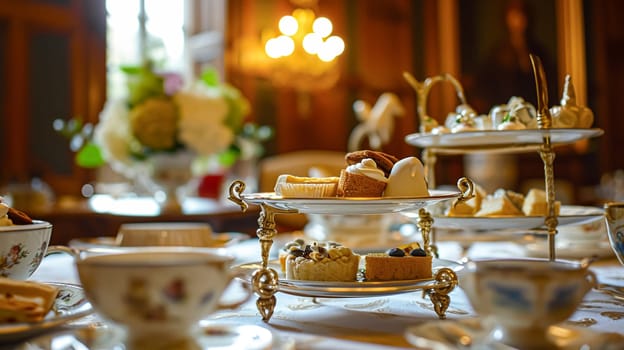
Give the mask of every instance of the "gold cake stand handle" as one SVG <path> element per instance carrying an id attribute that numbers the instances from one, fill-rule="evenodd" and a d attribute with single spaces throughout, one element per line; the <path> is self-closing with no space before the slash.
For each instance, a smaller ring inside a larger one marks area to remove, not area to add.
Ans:
<path id="1" fill-rule="evenodd" d="M 550 135 L 545 132 L 539 153 L 544 165 L 545 189 L 546 193 L 547 211 L 545 219 L 545 223 L 548 233 L 548 254 L 550 260 L 556 260 L 555 241 L 555 236 L 557 232 L 558 221 L 555 209 L 554 165 L 555 153 L 552 147 Z M 530 58 L 535 78 L 536 91 L 538 104 L 537 109 L 537 123 L 538 129 L 547 130 L 552 127 L 552 118 L 548 104 L 548 90 L 546 76 L 542 62 L 540 58 L 534 54 L 530 54 Z"/>
<path id="2" fill-rule="evenodd" d="M 474 197 L 474 191 L 475 187 L 473 181 L 466 177 L 461 177 L 457 182 L 457 186 L 461 193 L 459 197 L 453 202 L 453 206 L 456 206 L 457 204 L 465 202 Z"/>
<path id="3" fill-rule="evenodd" d="M 436 313 L 440 319 L 446 319 L 446 311 L 450 305 L 451 299 L 449 295 L 459 282 L 456 274 L 452 269 L 444 267 L 437 271 L 434 277 L 436 284 L 432 287 L 423 290 L 423 296 L 428 295 L 432 303 Z"/>
<path id="4" fill-rule="evenodd" d="M 434 221 L 430 213 L 424 208 L 420 208 L 418 213 L 417 226 L 421 234 L 423 241 L 423 248 L 428 256 L 438 257 L 438 249 L 431 239 L 432 226 Z M 453 202 L 453 206 L 457 205 L 458 203 L 466 201 L 474 197 L 474 183 L 470 179 L 463 177 L 457 181 L 457 186 L 460 191 L 460 196 Z"/>
<path id="5" fill-rule="evenodd" d="M 261 210 L 258 220 L 259 229 L 255 230 L 260 242 L 262 263 L 260 268 L 253 273 L 251 281 L 254 292 L 258 295 L 256 305 L 262 317 L 263 321 L 268 322 L 272 316 L 276 305 L 276 299 L 275 294 L 278 290 L 278 273 L 273 269 L 268 267 L 269 255 L 271 247 L 273 243 L 273 239 L 277 233 L 275 218 L 277 214 L 298 212 L 294 210 L 279 209 L 264 203 L 259 203 Z M 228 199 L 239 205 L 243 211 L 247 211 L 248 205 L 242 197 L 242 193 L 246 187 L 244 181 L 236 180 L 230 186 Z"/>

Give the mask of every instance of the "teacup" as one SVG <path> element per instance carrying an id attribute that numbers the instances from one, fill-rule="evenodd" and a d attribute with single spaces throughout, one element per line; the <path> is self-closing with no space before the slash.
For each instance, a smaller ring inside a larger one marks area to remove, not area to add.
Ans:
<path id="1" fill-rule="evenodd" d="M 488 339 L 501 342 L 522 349 L 537 348 L 541 349 L 556 348 L 547 335 L 548 328 L 552 325 L 565 321 L 573 314 L 588 291 L 597 284 L 596 278 L 585 262 L 555 261 L 536 259 L 489 259 L 471 261 L 466 264 L 466 268 L 458 275 L 460 286 L 465 292 L 474 310 L 482 317 L 484 326 L 490 330 Z"/>
<path id="2" fill-rule="evenodd" d="M 153 222 L 149 223 L 126 223 L 121 225 L 116 236 L 116 241 L 119 246 L 126 247 L 157 246 L 176 246 L 199 247 L 209 247 L 213 242 L 213 232 L 211 227 L 208 223 L 190 222 Z"/>
<path id="3" fill-rule="evenodd" d="M 624 202 L 611 202 L 604 204 L 605 212 L 605 220 L 610 244 L 620 263 L 624 265 Z"/>
<path id="4" fill-rule="evenodd" d="M 151 348 L 157 344 L 159 348 L 171 348 L 176 344 L 191 342 L 198 321 L 220 309 L 238 307 L 252 295 L 252 290 L 245 289 L 246 294 L 244 299 L 230 304 L 223 303 L 221 299 L 224 291 L 231 283 L 235 275 L 229 267 L 234 258 L 221 249 L 210 249 L 168 247 L 138 248 L 121 253 L 100 255 L 90 255 L 76 261 L 77 271 L 87 298 L 102 316 L 126 328 L 128 336 L 127 345 L 131 348 Z"/>
<path id="5" fill-rule="evenodd" d="M 49 222 L 34 220 L 32 224 L 22 225 L 0 226 L 0 277 L 6 277 L 18 280 L 25 280 L 29 278 L 39 266 L 44 257 L 52 253 L 61 252 L 71 252 L 67 247 L 57 246 L 48 247 L 53 227 Z"/>

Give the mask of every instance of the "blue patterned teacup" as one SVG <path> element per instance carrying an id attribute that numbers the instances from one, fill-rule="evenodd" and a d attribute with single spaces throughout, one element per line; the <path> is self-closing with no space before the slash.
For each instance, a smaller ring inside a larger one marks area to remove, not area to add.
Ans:
<path id="1" fill-rule="evenodd" d="M 605 218 L 610 244 L 620 263 L 624 265 L 624 202 L 611 202 L 604 204 L 605 212 Z"/>
<path id="2" fill-rule="evenodd" d="M 489 339 L 522 349 L 546 349 L 555 347 L 548 335 L 548 328 L 567 319 L 573 314 L 588 291 L 596 285 L 596 278 L 585 262 L 554 261 L 539 259 L 490 259 L 469 261 L 465 268 L 459 276 L 459 285 L 465 292 L 473 308 L 483 320 L 484 327 L 489 330 Z"/>

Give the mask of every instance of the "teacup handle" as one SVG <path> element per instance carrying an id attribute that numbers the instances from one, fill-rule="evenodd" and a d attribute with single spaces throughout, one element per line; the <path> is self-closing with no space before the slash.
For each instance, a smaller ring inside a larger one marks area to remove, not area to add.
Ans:
<path id="1" fill-rule="evenodd" d="M 222 303 L 220 300 L 216 308 L 220 310 L 229 309 L 235 309 L 239 307 L 250 299 L 253 295 L 253 289 L 249 283 L 245 283 L 244 279 L 238 278 L 239 274 L 235 274 L 231 276 L 230 284 L 229 282 L 228 287 L 232 282 L 233 280 L 237 280 L 243 288 L 246 294 L 244 298 L 238 301 L 230 303 Z"/>
<path id="2" fill-rule="evenodd" d="M 78 260 L 80 256 L 80 252 L 76 249 L 67 246 L 61 245 L 53 245 L 48 247 L 45 255 L 46 257 L 49 255 L 61 253 L 69 254 L 71 256 L 75 259 Z"/>

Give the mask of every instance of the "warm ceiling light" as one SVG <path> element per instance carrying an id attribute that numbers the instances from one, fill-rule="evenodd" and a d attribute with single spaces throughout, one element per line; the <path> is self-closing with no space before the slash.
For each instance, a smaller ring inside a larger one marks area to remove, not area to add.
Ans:
<path id="1" fill-rule="evenodd" d="M 263 36 L 265 53 L 270 59 L 270 73 L 273 77 L 275 82 L 281 82 L 287 85 L 295 85 L 299 88 L 305 90 L 331 86 L 336 82 L 339 76 L 339 70 L 335 59 L 345 51 L 345 43 L 340 37 L 332 33 L 334 29 L 331 20 L 326 17 L 316 17 L 314 11 L 309 8 L 297 8 L 289 15 L 284 16 L 279 19 L 278 26 L 279 32 L 267 30 Z"/>
<path id="2" fill-rule="evenodd" d="M 279 29 L 281 33 L 285 35 L 292 36 L 296 34 L 298 30 L 299 26 L 299 25 L 296 19 L 292 16 L 283 16 L 280 20 L 278 26 Z"/>
<path id="3" fill-rule="evenodd" d="M 332 23 L 328 18 L 324 17 L 320 17 L 313 21 L 313 31 L 318 34 L 323 38 L 324 38 L 330 35 L 333 29 L 333 25 Z"/>

